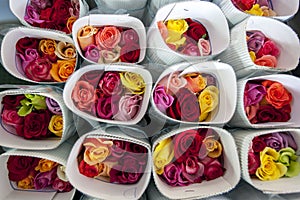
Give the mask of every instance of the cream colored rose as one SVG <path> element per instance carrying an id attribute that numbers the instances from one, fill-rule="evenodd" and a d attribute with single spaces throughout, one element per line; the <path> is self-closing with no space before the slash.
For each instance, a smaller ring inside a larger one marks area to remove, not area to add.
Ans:
<path id="1" fill-rule="evenodd" d="M 95 165 L 104 161 L 110 154 L 110 149 L 113 144 L 113 142 L 112 141 L 98 138 L 86 138 L 83 144 L 84 148 L 85 146 L 84 156 L 84 160 L 87 164 L 91 165 Z"/>

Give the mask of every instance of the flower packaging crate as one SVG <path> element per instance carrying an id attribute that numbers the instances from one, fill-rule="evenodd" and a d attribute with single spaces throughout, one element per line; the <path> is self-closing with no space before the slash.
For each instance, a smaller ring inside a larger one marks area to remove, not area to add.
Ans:
<path id="1" fill-rule="evenodd" d="M 75 129 L 72 114 L 66 106 L 62 98 L 62 91 L 60 88 L 48 86 L 24 86 L 24 88 L 3 90 L 0 94 L 1 103 L 0 107 L 1 111 L 0 142 L 1 146 L 12 148 L 32 150 L 44 150 L 56 148 L 69 138 L 75 133 Z"/>
<path id="2" fill-rule="evenodd" d="M 181 62 L 196 61 L 203 61 L 208 60 L 225 50 L 229 44 L 229 31 L 226 19 L 221 10 L 213 3 L 202 1 L 189 1 L 187 2 L 180 2 L 167 5 L 159 9 L 147 33 L 147 55 L 151 62 L 169 65 Z M 209 54 L 200 54 L 201 51 L 205 52 L 209 46 L 211 50 Z M 186 19 L 190 19 L 194 22 L 189 25 L 186 21 Z M 185 48 L 184 54 L 178 52 L 181 48 Z M 171 23 L 162 28 L 162 25 L 167 21 Z M 167 35 L 165 29 L 169 29 Z M 203 39 L 205 39 L 205 43 L 203 43 Z M 178 48 L 180 44 L 184 44 Z M 190 45 L 187 47 L 183 46 L 185 45 Z M 204 37 L 199 39 L 202 35 Z M 205 34 L 205 29 L 207 30 Z M 200 49 L 198 54 L 198 49 Z"/>
<path id="3" fill-rule="evenodd" d="M 76 69 L 78 62 L 78 55 L 72 39 L 64 34 L 48 30 L 36 29 L 23 27 L 19 27 L 9 31 L 4 37 L 1 46 L 1 54 L 3 66 L 10 74 L 17 78 L 31 83 L 40 84 L 53 84 L 64 83 L 68 78 Z"/>
<path id="4" fill-rule="evenodd" d="M 74 23 L 72 35 L 73 36 L 76 48 L 80 55 L 89 63 L 111 63 L 118 62 L 139 63 L 145 58 L 146 44 L 146 33 L 144 25 L 139 19 L 125 15 L 101 14 L 91 14 L 91 15 L 83 17 L 78 20 Z"/>
<path id="5" fill-rule="evenodd" d="M 266 194 L 280 194 L 295 193 L 299 192 L 300 167 L 299 152 L 300 133 L 298 128 L 281 128 L 279 129 L 251 130 L 245 130 L 237 129 L 232 131 L 234 137 L 238 148 L 242 174 L 242 178 L 252 186 Z"/>
<path id="6" fill-rule="evenodd" d="M 95 198 L 106 199 L 118 199 L 122 198 L 131 199 L 137 199 L 141 197 L 145 191 L 149 183 L 151 174 L 151 152 L 150 145 L 144 133 L 140 130 L 124 126 L 108 125 L 95 130 L 86 134 L 79 138 L 73 148 L 68 160 L 66 171 L 71 183 L 80 191 Z"/>
<path id="7" fill-rule="evenodd" d="M 234 112 L 236 104 L 236 78 L 231 66 L 227 65 L 227 64 L 214 61 L 198 63 L 183 63 L 171 66 L 168 68 L 161 74 L 153 88 L 150 100 L 152 108 L 151 106 L 150 114 L 155 117 L 164 121 L 166 120 L 170 123 L 174 124 L 179 122 L 185 124 L 224 124 L 228 122 L 232 116 Z"/>
<path id="8" fill-rule="evenodd" d="M 293 53 L 298 52 L 299 46 L 299 40 L 296 33 L 287 25 L 277 20 L 263 17 L 251 16 L 238 24 L 231 29 L 230 36 L 232 39 L 228 48 L 217 57 L 218 59 L 231 65 L 234 69 L 237 77 L 240 78 L 270 74 L 290 71 L 296 68 L 299 62 L 299 53 Z M 263 33 L 251 38 L 246 33 L 257 31 Z M 257 50 L 261 47 L 258 55 L 256 52 L 257 59 L 253 60 L 253 52 L 252 53 L 252 59 L 249 51 L 259 51 Z M 266 55 L 261 58 L 259 54 Z M 247 37 L 249 38 L 247 43 Z"/>
<path id="9" fill-rule="evenodd" d="M 155 184 L 158 190 L 166 197 L 172 199 L 186 199 L 205 198 L 227 192 L 234 188 L 240 180 L 240 167 L 236 148 L 233 137 L 229 133 L 223 129 L 219 128 L 203 126 L 195 126 L 193 127 L 176 127 L 176 129 L 166 130 L 159 136 L 154 139 L 152 148 L 153 160 L 153 175 Z"/>

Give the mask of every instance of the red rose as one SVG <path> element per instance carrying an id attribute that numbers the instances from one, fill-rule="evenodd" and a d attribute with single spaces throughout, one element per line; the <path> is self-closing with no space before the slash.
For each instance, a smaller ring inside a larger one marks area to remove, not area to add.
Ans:
<path id="1" fill-rule="evenodd" d="M 207 181 L 215 179 L 219 177 L 223 176 L 225 170 L 221 164 L 217 159 L 213 159 L 208 157 L 202 161 L 205 166 L 204 173 L 205 178 Z"/>
<path id="2" fill-rule="evenodd" d="M 38 158 L 23 156 L 9 156 L 7 163 L 8 174 L 9 180 L 14 181 L 19 181 L 27 177 L 30 173 L 30 172 L 34 171 L 34 169 L 38 164 L 40 159 Z"/>
<path id="3" fill-rule="evenodd" d="M 98 175 L 99 173 L 98 168 L 95 164 L 94 166 L 90 165 L 89 165 L 82 160 L 79 165 L 79 172 L 84 175 L 88 177 L 91 177 L 92 178 Z"/>
<path id="4" fill-rule="evenodd" d="M 248 10 L 250 10 L 252 7 L 256 2 L 256 0 L 232 0 L 233 4 L 243 11 Z"/>
<path id="5" fill-rule="evenodd" d="M 259 154 L 254 154 L 256 153 L 249 152 L 248 155 L 248 171 L 250 175 L 256 174 L 255 173 L 257 169 L 260 165 L 260 161 Z"/>
<path id="6" fill-rule="evenodd" d="M 251 120 L 249 121 L 253 124 L 257 123 L 274 122 L 287 122 L 290 118 L 290 105 L 287 105 L 280 109 L 275 109 L 273 106 L 269 105 L 261 105 L 257 111 L 256 116 Z"/>
<path id="7" fill-rule="evenodd" d="M 17 107 L 20 106 L 20 101 L 26 97 L 23 95 L 7 95 L 2 98 L 2 102 L 1 102 L 4 106 L 6 108 L 13 109 L 17 110 Z"/>
<path id="8" fill-rule="evenodd" d="M 25 115 L 24 122 L 23 133 L 23 137 L 27 139 L 39 139 L 48 136 L 48 127 L 51 117 L 51 115 L 49 111 L 47 110 L 40 110 L 37 112 L 32 112 L 26 116 Z"/>
<path id="9" fill-rule="evenodd" d="M 53 8 L 51 7 L 48 8 L 40 10 L 40 19 L 43 20 L 49 21 L 51 17 L 53 10 Z"/>
<path id="10" fill-rule="evenodd" d="M 280 53 L 280 49 L 277 47 L 276 43 L 271 40 L 269 40 L 265 42 L 256 55 L 256 58 L 259 58 L 263 56 L 264 55 L 271 55 L 277 57 L 278 57 Z"/>
<path id="11" fill-rule="evenodd" d="M 174 158 L 175 156 L 177 162 L 181 163 L 182 162 L 186 159 L 186 157 L 190 155 L 193 156 L 198 156 L 202 142 L 203 138 L 199 135 L 198 131 L 191 129 L 193 130 L 188 130 L 176 135 L 173 139 L 174 147 Z"/>
<path id="12" fill-rule="evenodd" d="M 259 153 L 259 152 L 263 151 L 263 150 L 266 146 L 266 144 L 263 139 L 260 138 L 262 137 L 257 137 L 259 136 L 255 137 L 254 137 L 252 141 L 252 149 L 255 153 Z"/>
<path id="13" fill-rule="evenodd" d="M 16 44 L 16 48 L 17 52 L 21 53 L 21 54 L 25 55 L 26 48 L 27 49 L 38 49 L 39 43 L 39 39 L 35 38 L 26 37 L 19 39 Z"/>
<path id="14" fill-rule="evenodd" d="M 185 121 L 194 122 L 199 121 L 200 112 L 200 108 L 198 100 L 196 96 L 187 89 L 185 88 L 180 88 L 178 92 L 177 92 L 175 96 L 176 96 L 173 103 L 170 107 L 168 107 L 166 111 L 168 116 L 172 117 L 171 118 Z"/>
<path id="15" fill-rule="evenodd" d="M 133 63 L 138 62 L 140 55 L 140 48 L 138 44 L 132 43 L 127 43 L 121 48 L 120 57 L 121 61 L 124 62 Z"/>
<path id="16" fill-rule="evenodd" d="M 69 11 L 71 7 L 72 9 L 71 1 L 69 0 L 55 0 L 52 7 L 53 12 L 52 13 L 51 20 L 56 23 L 58 21 L 65 21 L 65 25 L 66 27 L 66 23 L 69 17 L 71 17 L 70 11 Z"/>
<path id="17" fill-rule="evenodd" d="M 206 28 L 200 23 L 192 20 L 193 19 L 188 18 L 187 20 L 186 18 L 187 24 L 188 22 L 189 27 L 186 33 L 187 36 L 193 38 L 197 43 L 200 38 L 202 38 L 208 40 L 209 38 Z"/>

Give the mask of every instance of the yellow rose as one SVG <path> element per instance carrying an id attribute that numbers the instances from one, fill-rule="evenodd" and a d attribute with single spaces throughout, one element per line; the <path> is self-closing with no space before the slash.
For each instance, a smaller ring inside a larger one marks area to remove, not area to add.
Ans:
<path id="1" fill-rule="evenodd" d="M 253 62 L 256 60 L 256 56 L 255 52 L 251 51 L 249 53 L 250 57 Z"/>
<path id="2" fill-rule="evenodd" d="M 53 55 L 55 54 L 56 46 L 56 42 L 54 40 L 50 39 L 44 39 L 40 41 L 39 46 L 40 52 L 41 50 L 44 54 L 49 55 Z"/>
<path id="3" fill-rule="evenodd" d="M 245 10 L 245 13 L 253 15 L 262 16 L 263 16 L 263 12 L 262 9 L 261 9 L 259 4 L 254 4 L 250 10 Z"/>
<path id="4" fill-rule="evenodd" d="M 41 159 L 38 164 L 35 168 L 36 171 L 45 172 L 50 171 L 59 164 L 55 162 L 47 159 Z"/>
<path id="5" fill-rule="evenodd" d="M 99 176 L 110 177 L 110 172 L 113 166 L 117 164 L 117 162 L 103 162 L 98 165 L 99 171 Z"/>
<path id="6" fill-rule="evenodd" d="M 63 117 L 60 115 L 53 115 L 51 118 L 48 128 L 52 133 L 59 137 L 63 136 L 62 135 L 63 129 Z"/>
<path id="7" fill-rule="evenodd" d="M 52 64 L 52 67 L 50 71 L 50 74 L 53 79 L 58 82 L 65 82 L 72 73 L 74 72 L 76 63 L 76 59 L 73 59 L 69 60 L 58 60 L 56 63 Z"/>
<path id="8" fill-rule="evenodd" d="M 17 182 L 17 187 L 23 189 L 34 189 L 34 176 L 30 175 L 29 176 L 25 178 L 20 181 Z"/>
<path id="9" fill-rule="evenodd" d="M 208 152 L 208 156 L 212 158 L 216 158 L 220 156 L 222 153 L 222 149 L 223 151 L 221 143 L 219 141 L 215 140 L 214 136 L 210 136 L 206 137 L 203 141 L 203 142 L 205 145 Z"/>
<path id="10" fill-rule="evenodd" d="M 59 58 L 65 60 L 74 59 L 76 56 L 76 50 L 74 45 L 70 43 L 64 42 L 59 42 L 57 45 L 57 47 L 55 53 Z"/>
<path id="11" fill-rule="evenodd" d="M 113 142 L 112 141 L 98 138 L 87 138 L 83 144 L 84 147 L 85 145 L 84 157 L 85 158 L 83 158 L 86 163 L 90 165 L 95 165 L 104 161 L 110 154 L 110 149 L 113 144 Z"/>
<path id="12" fill-rule="evenodd" d="M 120 73 L 120 78 L 123 85 L 125 87 L 133 94 L 143 94 L 145 90 L 146 84 L 144 81 L 144 80 L 141 75 L 131 72 L 122 72 L 124 73 Z"/>
<path id="13" fill-rule="evenodd" d="M 166 25 L 168 30 L 168 36 L 165 41 L 166 41 L 166 43 L 175 45 L 176 46 L 176 50 L 180 45 L 182 45 L 185 43 L 186 39 L 185 37 L 182 37 L 182 34 L 188 30 L 188 24 L 184 19 L 180 19 L 178 20 L 168 20 Z"/>
<path id="14" fill-rule="evenodd" d="M 197 93 L 201 91 L 206 87 L 207 83 L 207 78 L 203 77 L 201 74 L 197 73 L 190 73 L 192 74 L 185 75 L 186 81 L 187 79 L 187 85 L 188 83 L 187 87 L 191 92 L 196 93 Z"/>
<path id="15" fill-rule="evenodd" d="M 174 149 L 171 137 L 160 142 L 156 147 L 154 151 L 153 156 L 154 165 L 156 173 L 160 175 L 163 174 L 164 170 L 164 167 L 171 162 L 174 156 Z"/>
<path id="16" fill-rule="evenodd" d="M 278 162 L 279 163 L 275 162 L 279 159 L 280 154 L 275 150 L 269 147 L 265 147 L 265 149 L 261 152 L 260 153 L 260 159 L 261 163 L 260 167 L 256 170 L 256 175 L 259 179 L 263 181 L 268 180 L 274 180 L 278 179 L 284 175 L 287 171 L 287 167 L 283 164 Z"/>
<path id="17" fill-rule="evenodd" d="M 215 86 L 208 86 L 201 92 L 198 98 L 198 102 L 199 100 L 201 115 L 200 113 L 199 121 L 203 121 L 206 120 L 211 111 L 212 111 L 218 106 L 219 102 L 219 91 L 217 87 Z"/>

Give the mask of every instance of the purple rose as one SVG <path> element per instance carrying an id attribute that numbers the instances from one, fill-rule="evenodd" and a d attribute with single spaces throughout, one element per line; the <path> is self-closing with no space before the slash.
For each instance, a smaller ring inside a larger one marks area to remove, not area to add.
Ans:
<path id="1" fill-rule="evenodd" d="M 51 7 L 52 5 L 50 0 L 31 0 L 30 3 L 39 9 L 45 9 L 47 7 Z"/>
<path id="2" fill-rule="evenodd" d="M 103 76 L 99 82 L 99 84 L 100 92 L 104 94 L 106 96 L 117 95 L 121 93 L 122 91 L 122 84 L 120 78 L 120 76 L 118 72 L 106 72 Z"/>
<path id="3" fill-rule="evenodd" d="M 257 111 L 256 116 L 252 119 L 249 121 L 253 124 L 257 123 L 276 122 L 287 122 L 290 118 L 291 117 L 289 112 L 287 112 L 285 107 L 284 107 L 280 109 L 275 109 L 273 106 L 269 105 L 261 105 Z"/>
<path id="4" fill-rule="evenodd" d="M 267 136 L 269 137 L 264 137 L 264 140 L 267 146 L 272 148 L 276 150 L 277 151 L 281 150 L 283 148 L 289 147 L 289 146 L 293 148 L 293 149 L 297 149 L 297 145 L 295 141 L 290 134 L 286 133 L 280 133 L 276 132 L 278 133 L 273 133 L 269 135 Z"/>
<path id="5" fill-rule="evenodd" d="M 180 165 L 179 165 L 175 163 L 170 163 L 164 167 L 164 173 L 162 174 L 162 178 L 165 180 L 168 185 L 173 186 L 186 186 L 190 184 L 190 182 L 186 179 L 185 178 L 182 173 L 182 169 L 181 169 Z"/>
<path id="6" fill-rule="evenodd" d="M 34 179 L 34 186 L 36 190 L 40 190 L 45 188 L 53 184 L 53 183 L 57 176 L 56 171 L 57 171 L 56 167 L 51 170 L 52 171 L 44 172 L 37 174 L 35 178 Z"/>
<path id="7" fill-rule="evenodd" d="M 24 71 L 26 66 L 31 62 L 39 58 L 39 55 L 36 49 L 26 49 L 25 51 L 25 55 L 21 54 L 22 53 L 17 53 L 16 55 L 19 60 L 20 58 L 21 67 L 22 71 Z"/>
<path id="8" fill-rule="evenodd" d="M 140 104 L 143 98 L 143 97 L 139 95 L 135 95 L 125 94 L 126 95 L 122 96 L 120 100 L 119 99 L 118 112 L 113 111 L 116 113 L 113 118 L 117 120 L 124 121 L 128 121 L 132 119 L 137 115 L 139 111 L 141 106 Z"/>
<path id="9" fill-rule="evenodd" d="M 53 189 L 58 191 L 61 192 L 68 192 L 72 190 L 73 188 L 73 186 L 69 183 L 71 182 L 66 182 L 62 180 L 57 177 L 56 178 L 53 182 L 52 187 Z"/>
<path id="10" fill-rule="evenodd" d="M 207 79 L 207 86 L 212 86 L 210 85 L 217 86 L 217 83 L 215 82 L 217 82 L 215 77 L 209 74 L 202 74 L 203 77 Z"/>
<path id="11" fill-rule="evenodd" d="M 40 24 L 38 23 L 42 23 L 46 20 L 41 20 L 40 17 L 39 13 L 37 9 L 30 5 L 29 4 L 26 8 L 26 13 L 24 17 L 24 19 L 27 23 L 32 24 L 36 23 Z"/>
<path id="12" fill-rule="evenodd" d="M 139 37 L 136 31 L 132 29 L 128 29 L 128 30 L 121 32 L 121 39 L 119 44 L 121 47 L 125 45 L 126 44 L 139 44 Z"/>
<path id="13" fill-rule="evenodd" d="M 126 142 L 126 148 L 125 146 L 127 153 L 128 151 L 128 155 L 130 155 L 137 159 L 140 165 L 146 165 L 147 161 L 148 153 L 147 149 L 145 147 L 135 143 L 130 142 Z"/>
<path id="14" fill-rule="evenodd" d="M 246 33 L 249 38 L 248 37 L 247 43 L 249 51 L 253 51 L 253 52 L 257 53 L 262 46 L 263 46 L 264 42 L 264 41 L 266 37 L 261 31 L 247 31 L 247 33 Z"/>
<path id="15" fill-rule="evenodd" d="M 181 52 L 181 53 L 191 56 L 200 56 L 200 52 L 198 46 L 192 43 L 188 43 L 190 44 L 187 44 Z"/>
<path id="16" fill-rule="evenodd" d="M 260 102 L 266 94 L 266 89 L 263 85 L 259 84 L 251 83 L 247 82 L 245 87 L 244 94 L 244 105 L 245 107 L 249 106 L 254 105 Z"/>
<path id="17" fill-rule="evenodd" d="M 59 105 L 54 99 L 50 98 L 47 97 L 46 99 L 46 103 L 47 107 L 51 113 L 55 114 L 56 115 L 62 115 L 61 107 Z"/>
<path id="18" fill-rule="evenodd" d="M 186 160 L 181 163 L 182 175 L 187 180 L 191 183 L 201 183 L 202 181 L 202 177 L 204 173 L 204 165 L 200 162 L 196 156 L 190 156 L 186 158 Z"/>
<path id="19" fill-rule="evenodd" d="M 1 102 L 4 106 L 6 108 L 13 109 L 17 110 L 17 107 L 20 106 L 20 101 L 26 97 L 23 95 L 7 95 L 2 98 L 2 102 Z"/>
<path id="20" fill-rule="evenodd" d="M 86 47 L 84 55 L 87 59 L 92 61 L 98 63 L 98 61 L 100 57 L 100 52 L 96 45 L 92 44 Z"/>
<path id="21" fill-rule="evenodd" d="M 113 115 L 113 112 L 117 112 L 118 109 L 116 105 L 117 105 L 117 101 L 119 100 L 119 96 L 117 95 L 113 95 L 115 96 L 105 97 L 100 97 L 97 99 L 96 106 L 96 112 L 97 116 L 103 119 L 112 119 Z"/>
<path id="22" fill-rule="evenodd" d="M 159 110 L 164 113 L 166 113 L 166 109 L 171 106 L 174 100 L 174 97 L 166 93 L 164 86 L 158 85 L 155 89 L 153 93 L 153 96 L 154 102 Z"/>

